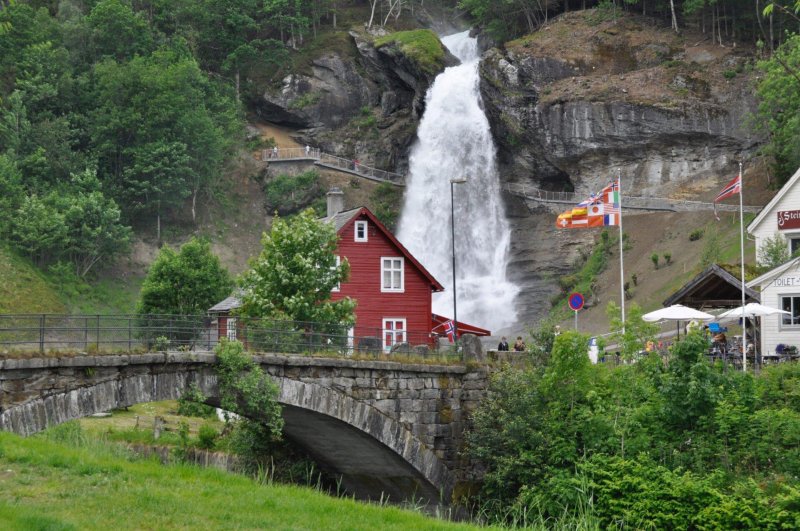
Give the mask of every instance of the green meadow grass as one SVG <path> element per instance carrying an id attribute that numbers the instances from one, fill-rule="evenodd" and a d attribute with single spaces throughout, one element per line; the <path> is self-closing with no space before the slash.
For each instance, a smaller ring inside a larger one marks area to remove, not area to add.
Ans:
<path id="1" fill-rule="evenodd" d="M 432 519 L 411 511 L 330 497 L 308 488 L 260 484 L 243 476 L 183 465 L 164 466 L 154 460 L 131 458 L 123 447 L 92 440 L 77 430 L 78 447 L 40 437 L 23 438 L 7 433 L 0 433 L 0 530 L 161 529 L 236 529 L 391 530 L 476 529 L 471 526 Z"/>
<path id="2" fill-rule="evenodd" d="M 39 270 L 30 261 L 19 256 L 7 248 L 0 246 L 0 313 L 64 313 L 65 307 L 58 293 Z"/>

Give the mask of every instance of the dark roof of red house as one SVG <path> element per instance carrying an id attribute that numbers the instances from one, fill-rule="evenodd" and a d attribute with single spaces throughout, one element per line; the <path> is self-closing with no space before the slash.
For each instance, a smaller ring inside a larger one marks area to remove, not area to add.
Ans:
<path id="1" fill-rule="evenodd" d="M 385 227 L 369 209 L 365 207 L 360 207 L 350 210 L 341 212 L 329 217 L 323 218 L 323 221 L 334 224 L 337 234 L 347 227 L 357 218 L 363 215 L 370 219 L 412 264 L 427 278 L 435 292 L 442 291 L 445 289 L 400 242 L 389 229 Z"/>
<path id="2" fill-rule="evenodd" d="M 241 294 L 240 290 L 237 290 L 237 293 L 228 297 L 215 305 L 208 310 L 209 313 L 226 313 L 233 309 L 241 307 Z"/>

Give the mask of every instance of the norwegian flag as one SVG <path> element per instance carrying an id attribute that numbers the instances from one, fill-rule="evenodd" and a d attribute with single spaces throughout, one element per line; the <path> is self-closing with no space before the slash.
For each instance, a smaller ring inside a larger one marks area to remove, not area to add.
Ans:
<path id="1" fill-rule="evenodd" d="M 721 219 L 717 215 L 716 207 L 716 203 L 734 195 L 741 193 L 741 175 L 739 175 L 731 180 L 719 193 L 714 201 L 714 214 L 717 220 Z"/>
<path id="2" fill-rule="evenodd" d="M 456 330 L 454 321 L 448 320 L 444 325 L 445 331 L 451 343 L 455 342 Z"/>

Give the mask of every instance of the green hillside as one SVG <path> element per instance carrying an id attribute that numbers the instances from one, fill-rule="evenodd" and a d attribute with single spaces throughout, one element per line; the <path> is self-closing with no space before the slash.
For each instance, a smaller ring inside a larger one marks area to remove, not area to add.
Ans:
<path id="1" fill-rule="evenodd" d="M 60 313 L 65 311 L 65 307 L 56 291 L 37 268 L 28 261 L 8 250 L 0 247 L 0 313 Z"/>
<path id="2" fill-rule="evenodd" d="M 8 433 L 0 433 L 0 484 L 3 494 L 0 498 L 0 528 L 7 530 L 148 529 L 389 529 L 474 529 L 474 527 L 435 520 L 413 512 L 393 507 L 380 507 L 345 499 L 336 499 L 307 488 L 271 485 L 253 481 L 243 476 L 189 466 L 164 466 L 152 460 L 129 458 L 123 448 L 87 441 L 69 425 L 55 433 L 70 435 L 77 448 L 35 437 L 25 439 Z"/>

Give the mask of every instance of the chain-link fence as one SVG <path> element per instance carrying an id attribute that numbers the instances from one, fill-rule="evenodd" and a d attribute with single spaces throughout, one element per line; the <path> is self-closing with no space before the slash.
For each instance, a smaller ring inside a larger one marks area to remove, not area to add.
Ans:
<path id="1" fill-rule="evenodd" d="M 350 355 L 354 353 L 449 357 L 458 357 L 456 349 L 446 343 L 440 346 L 442 338 L 435 334 L 394 329 L 359 328 L 357 336 L 352 327 L 338 323 L 320 323 L 246 318 L 235 316 L 153 315 L 84 315 L 18 314 L 14 315 L 0 315 L 0 351 L 22 351 L 43 353 L 47 351 L 100 352 L 124 352 L 158 350 L 213 350 L 222 338 L 241 340 L 251 352 L 288 353 L 325 353 L 335 355 Z"/>

